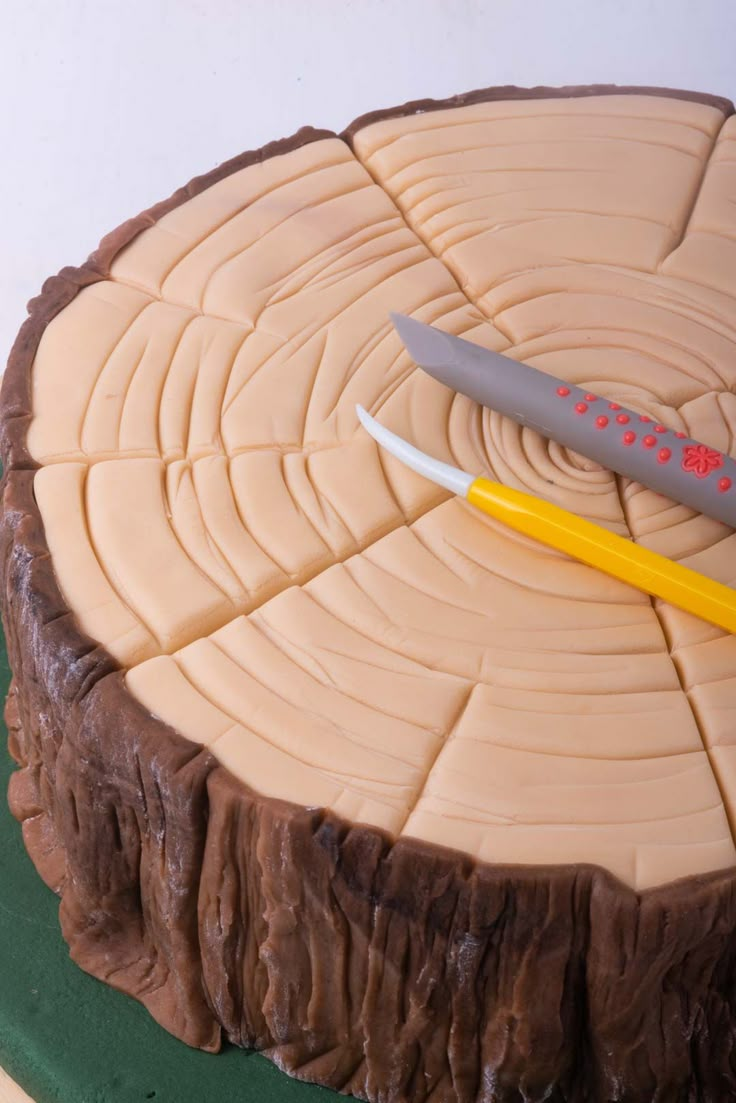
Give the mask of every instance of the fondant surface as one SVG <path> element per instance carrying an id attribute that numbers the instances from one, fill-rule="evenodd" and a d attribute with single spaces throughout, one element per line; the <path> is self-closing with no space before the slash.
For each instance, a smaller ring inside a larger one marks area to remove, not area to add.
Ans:
<path id="1" fill-rule="evenodd" d="M 330 809 L 346 820 L 452 848 L 491 863 L 595 863 L 638 890 L 736 863 L 736 645 L 718 630 L 501 528 L 380 453 L 356 423 L 358 401 L 393 429 L 444 460 L 539 494 L 731 584 L 736 578 L 734 533 L 449 392 L 414 368 L 388 320 L 389 309 L 407 313 L 556 374 L 725 451 L 734 450 L 736 359 L 734 157 L 736 126 L 717 105 L 645 94 L 477 103 L 380 120 L 353 131 L 350 144 L 328 136 L 233 172 L 167 213 L 118 253 L 106 279 L 84 288 L 46 328 L 34 360 L 28 449 L 38 465 L 34 488 L 60 589 L 83 630 L 126 668 L 125 685 L 148 711 L 214 755 L 233 775 L 264 795 Z"/>

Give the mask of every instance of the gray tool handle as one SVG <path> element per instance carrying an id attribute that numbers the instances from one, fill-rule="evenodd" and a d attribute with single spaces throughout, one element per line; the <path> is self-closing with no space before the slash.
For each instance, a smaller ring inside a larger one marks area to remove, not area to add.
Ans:
<path id="1" fill-rule="evenodd" d="M 727 455 L 633 411 L 524 364 L 464 340 L 441 333 L 446 354 L 431 364 L 421 363 L 429 373 L 460 392 L 567 447 L 670 498 L 736 528 L 736 462 Z"/>

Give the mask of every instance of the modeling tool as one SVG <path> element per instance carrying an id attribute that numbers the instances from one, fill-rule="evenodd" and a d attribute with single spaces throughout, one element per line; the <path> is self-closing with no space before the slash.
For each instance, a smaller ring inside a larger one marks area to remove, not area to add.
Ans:
<path id="1" fill-rule="evenodd" d="M 442 383 L 618 473 L 736 528 L 736 461 L 721 452 L 691 438 L 681 431 L 672 431 L 648 415 L 641 414 L 508 357 L 397 313 L 390 316 L 410 355 L 420 367 Z"/>
<path id="2" fill-rule="evenodd" d="M 377 422 L 362 406 L 356 406 L 358 418 L 377 443 L 413 470 L 444 487 L 515 530 L 568 554 L 651 595 L 661 598 L 730 632 L 736 632 L 736 592 L 728 587 L 542 499 L 481 477 L 477 477 L 427 455 Z"/>

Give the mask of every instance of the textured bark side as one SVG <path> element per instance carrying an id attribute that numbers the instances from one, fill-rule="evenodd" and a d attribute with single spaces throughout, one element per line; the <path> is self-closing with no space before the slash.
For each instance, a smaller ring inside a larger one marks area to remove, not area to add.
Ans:
<path id="1" fill-rule="evenodd" d="M 57 765 L 56 789 L 61 812 L 59 827 L 67 858 L 67 875 L 60 912 L 62 930 L 75 961 L 92 974 L 140 999 L 159 1022 L 187 1043 L 208 1050 L 220 1049 L 220 1028 L 207 1003 L 203 983 L 197 925 L 197 904 L 207 820 L 206 780 L 215 760 L 153 719 L 125 690 L 121 673 L 102 678 L 82 700 L 66 730 Z"/>
<path id="2" fill-rule="evenodd" d="M 591 935 L 586 964 L 588 1032 L 594 1075 L 591 1098 L 632 1102 L 695 1100 L 716 1103 L 736 1098 L 736 1011 L 732 999 L 736 986 L 736 879 L 732 870 L 717 874 L 688 878 L 636 896 L 624 894 L 613 879 L 597 874 L 590 902 Z"/>
<path id="3" fill-rule="evenodd" d="M 392 846 L 378 831 L 347 826 L 328 813 L 299 809 L 252 794 L 219 767 L 208 778 L 211 813 L 204 859 L 199 919 L 205 979 L 212 1004 L 231 1041 L 260 1048 L 289 1073 L 372 1101 L 484 1103 L 699 1100 L 716 1103 L 736 1094 L 733 1051 L 734 1020 L 729 1001 L 735 982 L 736 914 L 732 873 L 693 878 L 639 896 L 596 867 L 495 867 L 473 864 L 454 853 L 404 838 Z"/>

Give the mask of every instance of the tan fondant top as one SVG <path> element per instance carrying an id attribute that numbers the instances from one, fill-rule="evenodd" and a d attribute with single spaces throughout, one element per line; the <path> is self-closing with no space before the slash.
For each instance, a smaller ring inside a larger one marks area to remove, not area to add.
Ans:
<path id="1" fill-rule="evenodd" d="M 126 666 L 128 687 L 152 712 L 213 752 L 235 775 L 266 794 L 333 809 L 345 818 L 454 847 L 491 862 L 597 862 L 638 888 L 736 863 L 731 825 L 736 826 L 736 639 L 507 530 L 380 454 L 355 421 L 356 401 L 431 454 L 548 498 L 727 582 L 736 582 L 736 534 L 621 478 L 452 393 L 413 368 L 388 320 L 389 309 L 411 314 L 607 395 L 733 454 L 736 428 L 736 121 L 701 103 L 645 96 L 484 103 L 379 122 L 357 133 L 354 155 L 340 139 L 325 139 L 236 172 L 162 218 L 118 255 L 109 279 L 87 288 L 48 326 L 35 359 L 29 447 L 40 464 L 34 486 L 59 582 L 82 627 Z"/>

